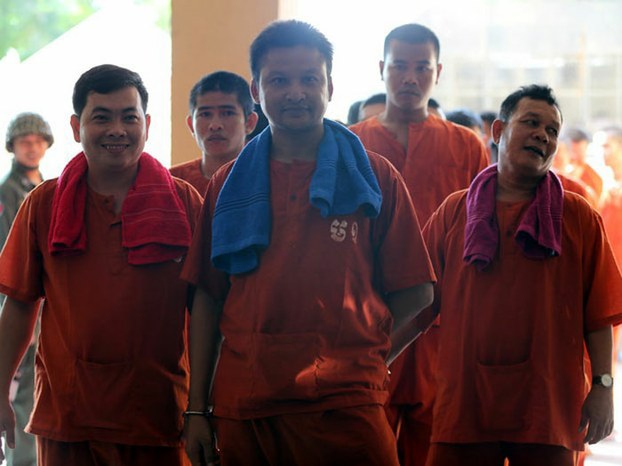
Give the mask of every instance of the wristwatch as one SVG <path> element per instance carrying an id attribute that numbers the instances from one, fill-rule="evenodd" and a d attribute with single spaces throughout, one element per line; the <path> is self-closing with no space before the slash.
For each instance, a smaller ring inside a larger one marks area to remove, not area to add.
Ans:
<path id="1" fill-rule="evenodd" d="M 611 388 L 613 385 L 613 378 L 611 374 L 605 373 L 606 374 L 598 375 L 593 377 L 592 382 L 593 385 L 597 384 L 602 386 L 606 388 Z"/>

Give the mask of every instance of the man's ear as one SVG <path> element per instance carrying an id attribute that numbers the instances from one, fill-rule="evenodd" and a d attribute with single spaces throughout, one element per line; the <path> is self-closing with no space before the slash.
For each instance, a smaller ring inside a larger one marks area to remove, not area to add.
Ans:
<path id="1" fill-rule="evenodd" d="M 78 143 L 82 142 L 81 141 L 80 136 L 80 121 L 78 116 L 74 114 L 70 118 L 70 125 L 72 129 L 73 133 L 74 141 Z"/>
<path id="2" fill-rule="evenodd" d="M 332 76 L 329 76 L 328 79 L 328 84 L 329 100 L 331 102 L 334 89 L 333 85 Z"/>
<path id="3" fill-rule="evenodd" d="M 381 80 L 384 80 L 383 75 L 385 63 L 384 60 L 380 60 L 379 63 L 379 69 Z"/>
<path id="4" fill-rule="evenodd" d="M 250 88 L 252 97 L 255 103 L 259 104 L 260 103 L 259 98 L 259 93 L 258 84 L 254 78 L 251 80 L 251 84 Z"/>
<path id="5" fill-rule="evenodd" d="M 150 125 L 151 121 L 151 117 L 150 114 L 146 114 L 145 117 L 145 141 L 148 140 L 149 134 Z"/>
<path id="6" fill-rule="evenodd" d="M 491 126 L 491 133 L 494 143 L 498 145 L 500 140 L 501 135 L 505 126 L 504 122 L 499 119 L 495 119 L 497 120 L 494 120 Z"/>
<path id="7" fill-rule="evenodd" d="M 192 135 L 194 136 L 195 130 L 194 132 L 193 121 L 192 115 L 188 115 L 186 121 L 187 126 L 189 129 Z"/>
<path id="8" fill-rule="evenodd" d="M 246 120 L 245 125 L 246 135 L 247 135 L 251 134 L 254 130 L 258 122 L 259 117 L 257 113 L 255 112 L 251 112 L 248 116 Z"/>
<path id="9" fill-rule="evenodd" d="M 437 85 L 443 68 L 443 66 L 440 62 L 438 65 L 437 63 L 437 73 L 436 80 L 435 84 Z"/>

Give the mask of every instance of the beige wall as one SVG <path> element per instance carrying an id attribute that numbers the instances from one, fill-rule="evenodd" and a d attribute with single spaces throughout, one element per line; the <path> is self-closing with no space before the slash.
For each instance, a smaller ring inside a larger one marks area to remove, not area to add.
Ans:
<path id="1" fill-rule="evenodd" d="M 196 146 L 185 123 L 188 110 L 188 97 L 190 89 L 201 76 L 220 69 L 236 72 L 249 79 L 248 50 L 253 39 L 267 24 L 279 17 L 279 0 L 172 0 L 172 67 L 171 112 L 172 124 L 171 165 L 196 158 L 201 155 Z"/>

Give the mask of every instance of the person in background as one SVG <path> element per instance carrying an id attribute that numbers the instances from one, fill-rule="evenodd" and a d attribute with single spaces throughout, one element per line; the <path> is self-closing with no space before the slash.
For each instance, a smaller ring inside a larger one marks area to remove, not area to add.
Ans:
<path id="1" fill-rule="evenodd" d="M 583 129 L 576 127 L 571 127 L 564 131 L 562 139 L 567 146 L 568 152 L 568 168 L 567 173 L 570 177 L 583 183 L 594 198 L 598 205 L 603 192 L 603 182 L 602 178 L 594 168 L 587 161 L 587 153 L 589 144 L 591 140 L 590 135 Z"/>
<path id="2" fill-rule="evenodd" d="M 603 156 L 605 164 L 611 168 L 615 183 L 604 192 L 600 207 L 600 211 L 603 218 L 604 225 L 611 243 L 618 265 L 622 268 L 622 127 L 609 127 L 604 129 L 605 137 L 603 144 Z M 622 361 L 622 326 L 619 326 L 614 329 L 614 357 Z"/>
<path id="3" fill-rule="evenodd" d="M 347 124 L 349 126 L 354 124 L 360 121 L 360 107 L 363 102 L 363 100 L 357 100 L 351 104 L 348 111 Z"/>
<path id="4" fill-rule="evenodd" d="M 488 165 L 487 152 L 482 142 L 471 130 L 430 115 L 428 108 L 429 100 L 438 82 L 442 70 L 439 41 L 435 33 L 425 26 L 417 24 L 406 24 L 393 29 L 385 38 L 383 60 L 379 62 L 380 73 L 385 84 L 387 96 L 385 112 L 351 127 L 352 131 L 358 135 L 366 148 L 387 158 L 401 173 L 412 197 L 419 220 L 423 224 L 447 196 L 457 190 L 468 187 L 477 174 Z M 432 411 L 436 390 L 436 361 L 438 325 L 433 325 L 433 316 L 424 311 L 418 319 L 419 331 L 429 330 L 414 342 L 391 367 L 390 397 L 387 413 L 398 438 L 398 448 L 402 466 L 423 466 L 427 454 L 432 423 Z"/>
<path id="5" fill-rule="evenodd" d="M 385 110 L 386 106 L 386 93 L 379 93 L 371 96 L 361 103 L 360 108 L 358 121 L 362 121 L 379 114 Z"/>
<path id="6" fill-rule="evenodd" d="M 446 116 L 439 102 L 435 99 L 431 97 L 428 101 L 428 106 L 427 104 L 428 112 L 429 114 L 437 117 L 443 120 L 446 120 Z"/>
<path id="7" fill-rule="evenodd" d="M 485 142 L 483 130 L 483 123 L 481 117 L 476 113 L 469 109 L 464 108 L 460 109 L 456 109 L 448 112 L 446 116 L 447 120 L 461 126 L 467 127 L 473 131 Z"/>
<path id="8" fill-rule="evenodd" d="M 52 131 L 47 121 L 38 113 L 26 112 L 18 115 L 9 123 L 6 135 L 6 150 L 14 155 L 11 170 L 0 186 L 0 251 L 4 245 L 10 229 L 18 210 L 28 193 L 44 180 L 38 166 L 54 141 Z M 13 379 L 10 399 L 15 413 L 15 448 L 7 450 L 7 466 L 36 466 L 36 446 L 34 437 L 24 431 L 33 408 L 34 388 L 34 364 L 37 332 L 35 332 Z M 5 296 L 0 294 L 0 305 L 4 303 Z"/>
<path id="9" fill-rule="evenodd" d="M 236 158 L 244 146 L 247 137 L 255 128 L 258 118 L 257 114 L 253 111 L 253 103 L 248 84 L 241 76 L 227 71 L 217 71 L 201 78 L 192 88 L 189 99 L 189 114 L 186 121 L 196 143 L 202 154 L 201 158 L 179 164 L 170 168 L 171 174 L 192 184 L 202 196 L 206 192 L 208 181 L 216 170 L 226 163 Z"/>

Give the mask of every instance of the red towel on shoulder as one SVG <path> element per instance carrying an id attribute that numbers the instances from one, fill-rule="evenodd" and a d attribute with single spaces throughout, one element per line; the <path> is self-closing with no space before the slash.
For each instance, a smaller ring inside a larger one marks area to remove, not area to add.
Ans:
<path id="1" fill-rule="evenodd" d="M 550 170 L 537 187 L 535 196 L 525 212 L 516 231 L 515 238 L 525 256 L 531 259 L 543 259 L 561 254 L 561 243 L 563 196 L 563 189 L 558 177 Z M 479 270 L 483 270 L 494 258 L 498 247 L 499 231 L 495 212 L 497 185 L 498 165 L 494 164 L 482 171 L 472 182 L 467 193 L 466 220 L 463 260 L 468 264 L 475 264 Z"/>
<path id="2" fill-rule="evenodd" d="M 128 249 L 128 264 L 137 265 L 157 263 L 179 258 L 186 253 L 191 241 L 191 232 L 185 208 L 177 193 L 174 182 L 168 170 L 149 154 L 143 153 L 139 160 L 137 176 L 122 205 L 122 246 Z M 72 159 L 66 166 L 58 180 L 52 206 L 52 215 L 48 243 L 49 251 L 54 255 L 71 255 L 83 253 L 87 246 L 87 230 L 84 222 L 87 191 L 87 172 L 88 166 L 86 158 L 83 152 Z"/>

